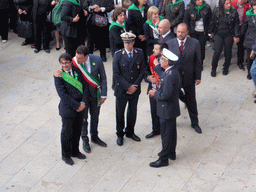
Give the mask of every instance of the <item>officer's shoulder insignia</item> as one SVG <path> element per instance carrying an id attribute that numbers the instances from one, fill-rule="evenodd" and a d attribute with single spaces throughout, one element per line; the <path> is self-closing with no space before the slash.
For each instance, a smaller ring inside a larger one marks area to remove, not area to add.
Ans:
<path id="1" fill-rule="evenodd" d="M 171 75 L 171 71 L 169 71 L 170 76 Z"/>
<path id="2" fill-rule="evenodd" d="M 114 53 L 122 52 L 121 51 L 122 49 L 118 50 Z"/>
<path id="3" fill-rule="evenodd" d="M 125 50 L 124 51 L 123 49 L 122 54 L 125 54 Z"/>
<path id="4" fill-rule="evenodd" d="M 138 52 L 136 48 L 134 51 L 136 54 Z"/>

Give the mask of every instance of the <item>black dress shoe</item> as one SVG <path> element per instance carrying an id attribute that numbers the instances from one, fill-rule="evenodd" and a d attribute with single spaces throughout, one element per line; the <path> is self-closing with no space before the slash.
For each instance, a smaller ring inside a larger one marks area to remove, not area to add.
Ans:
<path id="1" fill-rule="evenodd" d="M 63 157 L 62 155 L 62 159 L 65 163 L 69 165 L 73 165 L 74 164 L 73 160 L 69 157 Z"/>
<path id="2" fill-rule="evenodd" d="M 98 145 L 103 147 L 107 147 L 107 144 L 101 140 L 98 136 L 92 136 L 91 139 L 92 142 Z"/>
<path id="3" fill-rule="evenodd" d="M 256 103 L 256 100 L 254 100 L 254 103 Z"/>
<path id="4" fill-rule="evenodd" d="M 222 73 L 223 75 L 227 75 L 229 71 L 227 70 L 229 69 L 223 69 Z"/>
<path id="5" fill-rule="evenodd" d="M 149 133 L 149 134 L 144 137 L 146 138 L 151 138 L 155 136 L 160 135 L 160 133 L 156 133 L 153 132 Z"/>
<path id="6" fill-rule="evenodd" d="M 212 69 L 211 71 L 211 75 L 212 77 L 216 77 L 216 70 Z"/>
<path id="7" fill-rule="evenodd" d="M 91 150 L 90 146 L 88 142 L 83 142 L 83 148 L 86 153 L 90 153 L 91 151 Z"/>
<path id="8" fill-rule="evenodd" d="M 106 62 L 107 60 L 106 55 L 102 55 L 101 58 L 103 62 Z"/>
<path id="9" fill-rule="evenodd" d="M 76 155 L 71 155 L 71 157 L 74 157 L 80 159 L 85 159 L 87 157 L 85 155 L 80 152 Z"/>
<path id="10" fill-rule="evenodd" d="M 192 125 L 192 126 L 195 130 L 197 133 L 202 133 L 202 131 L 200 127 L 198 126 L 200 125 Z"/>
<path id="11" fill-rule="evenodd" d="M 133 140 L 138 142 L 142 140 L 141 139 L 133 133 L 134 134 L 128 135 L 126 133 L 126 137 L 133 139 Z"/>
<path id="12" fill-rule="evenodd" d="M 122 146 L 123 144 L 123 137 L 118 137 L 116 143 L 117 141 L 117 145 Z"/>
<path id="13" fill-rule="evenodd" d="M 248 74 L 247 77 L 248 80 L 251 80 L 252 78 L 250 74 Z"/>
<path id="14" fill-rule="evenodd" d="M 239 69 L 244 70 L 245 70 L 243 66 L 243 64 L 238 64 Z"/>
<path id="15" fill-rule="evenodd" d="M 168 159 L 166 160 L 161 160 L 160 157 L 157 161 L 153 162 L 152 161 L 149 165 L 152 167 L 158 168 L 164 166 L 168 166 L 169 164 Z"/>
<path id="16" fill-rule="evenodd" d="M 27 45 L 29 44 L 25 41 L 20 45 L 23 46 Z"/>
<path id="17" fill-rule="evenodd" d="M 169 154 L 169 159 L 172 160 L 176 160 L 176 154 L 171 154 L 170 156 Z"/>

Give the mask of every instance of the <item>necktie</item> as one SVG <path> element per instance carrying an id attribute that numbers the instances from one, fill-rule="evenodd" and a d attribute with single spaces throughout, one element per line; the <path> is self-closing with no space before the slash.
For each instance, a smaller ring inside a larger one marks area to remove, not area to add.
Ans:
<path id="1" fill-rule="evenodd" d="M 132 58 L 133 60 L 132 54 L 130 51 L 129 56 L 131 64 L 132 62 Z"/>
<path id="2" fill-rule="evenodd" d="M 164 39 L 163 38 L 163 36 L 161 36 L 160 40 Z"/>
<path id="3" fill-rule="evenodd" d="M 71 75 L 71 71 L 69 71 L 68 74 Z"/>
<path id="4" fill-rule="evenodd" d="M 183 46 L 184 42 L 182 40 L 181 42 L 180 49 L 182 56 L 184 52 Z"/>

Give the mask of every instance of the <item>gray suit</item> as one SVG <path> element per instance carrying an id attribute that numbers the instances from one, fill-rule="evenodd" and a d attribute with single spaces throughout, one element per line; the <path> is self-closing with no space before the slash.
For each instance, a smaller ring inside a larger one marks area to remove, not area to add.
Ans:
<path id="1" fill-rule="evenodd" d="M 177 38 L 175 38 L 167 42 L 169 50 L 171 51 L 179 57 L 181 62 L 178 65 L 179 70 L 181 77 L 182 81 L 182 85 L 180 86 L 184 89 L 185 93 L 185 95 L 181 90 L 180 93 L 180 98 L 186 105 L 188 109 L 192 125 L 198 125 L 198 116 L 196 99 L 195 90 L 195 80 L 201 80 L 201 74 L 202 68 L 200 46 L 199 41 L 196 39 L 188 37 L 185 42 L 184 45 L 184 52 L 182 56 Z"/>

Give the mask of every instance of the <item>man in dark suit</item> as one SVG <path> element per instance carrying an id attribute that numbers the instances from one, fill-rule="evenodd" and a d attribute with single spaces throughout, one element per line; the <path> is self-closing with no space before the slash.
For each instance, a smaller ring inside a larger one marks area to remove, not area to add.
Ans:
<path id="1" fill-rule="evenodd" d="M 182 85 L 180 86 L 184 89 L 185 94 L 180 89 L 180 98 L 186 105 L 188 109 L 189 114 L 191 121 L 191 125 L 197 133 L 203 133 L 199 126 L 197 106 L 195 89 L 195 85 L 199 85 L 201 82 L 201 76 L 202 68 L 200 46 L 199 41 L 193 38 L 188 37 L 188 29 L 186 23 L 180 23 L 177 28 L 177 37 L 167 42 L 169 50 L 182 59 L 178 66 L 182 81 Z"/>
<path id="2" fill-rule="evenodd" d="M 107 147 L 107 144 L 101 140 L 98 136 L 98 126 L 100 110 L 100 106 L 104 103 L 107 97 L 107 83 L 104 65 L 100 57 L 95 55 L 89 54 L 89 49 L 83 45 L 80 45 L 76 51 L 76 57 L 73 58 L 73 64 L 78 68 L 79 68 L 83 75 L 85 81 L 89 83 L 88 105 L 85 108 L 85 113 L 83 121 L 82 130 L 81 136 L 83 141 L 83 148 L 85 152 L 90 153 L 91 149 L 89 144 L 88 131 L 87 126 L 88 128 L 88 109 L 90 112 L 91 117 L 90 122 L 90 127 L 91 141 L 94 143 L 99 145 L 103 147 Z M 58 75 L 58 71 L 53 74 Z"/>
<path id="3" fill-rule="evenodd" d="M 159 76 L 157 73 L 154 69 L 155 66 L 159 64 L 159 61 L 162 55 L 162 53 L 164 48 L 168 48 L 168 45 L 165 43 L 159 43 L 154 45 L 153 53 L 154 54 L 150 56 L 148 66 L 147 64 L 147 69 L 145 73 L 145 81 L 149 83 L 147 92 L 148 92 L 153 88 L 158 88 L 159 84 Z M 155 98 L 153 97 L 149 97 L 150 105 L 151 116 L 152 122 L 152 132 L 146 135 L 145 137 L 147 138 L 151 138 L 160 134 L 160 123 L 159 118 L 157 115 L 157 102 Z"/>
<path id="4" fill-rule="evenodd" d="M 84 110 L 87 104 L 88 83 L 84 81 L 80 70 L 73 66 L 72 66 L 72 58 L 70 54 L 64 53 L 59 57 L 59 61 L 61 64 L 62 69 L 59 75 L 54 77 L 55 85 L 58 94 L 61 100 L 59 106 L 59 113 L 62 118 L 61 144 L 62 152 L 62 158 L 64 162 L 72 166 L 74 163 L 71 157 L 76 157 L 80 159 L 85 159 L 86 157 L 79 150 L 79 143 L 83 118 Z"/>
<path id="5" fill-rule="evenodd" d="M 179 100 L 179 89 L 180 77 L 179 72 L 176 67 L 173 67 L 174 61 L 178 61 L 178 57 L 170 51 L 166 49 L 163 49 L 163 54 L 160 60 L 161 65 L 162 66 L 158 65 L 154 68 L 162 68 L 166 71 L 159 73 L 160 76 L 159 87 L 157 90 L 153 88 L 153 89 L 149 91 L 149 95 L 157 100 L 157 113 L 160 118 L 161 131 L 162 147 L 162 151 L 158 154 L 160 158 L 156 161 L 149 164 L 152 167 L 160 167 L 169 165 L 168 158 L 175 161 L 176 157 L 176 149 L 177 137 L 176 122 L 176 118 L 180 115 Z"/>
<path id="6" fill-rule="evenodd" d="M 140 84 L 143 78 L 144 74 L 144 68 L 145 68 L 143 52 L 142 50 L 137 48 L 133 48 L 135 41 L 136 35 L 127 32 L 120 35 L 124 42 L 124 48 L 116 52 L 114 56 L 113 65 L 113 71 L 115 82 L 115 91 L 114 95 L 116 96 L 116 115 L 117 143 L 119 146 L 123 145 L 123 137 L 126 133 L 126 137 L 133 139 L 135 141 L 140 141 L 140 139 L 134 132 L 134 127 L 136 122 L 137 112 L 137 107 L 139 96 L 141 92 Z M 128 102 L 127 117 L 127 125 L 125 129 L 125 133 L 123 131 L 125 124 L 124 116 L 126 105 Z"/>
<path id="7" fill-rule="evenodd" d="M 158 28 L 158 30 L 161 35 L 159 42 L 164 43 L 165 43 L 174 38 L 175 38 L 175 35 L 171 32 L 170 28 L 171 24 L 170 26 L 170 21 L 168 19 L 164 19 L 160 21 Z"/>
<path id="8" fill-rule="evenodd" d="M 72 59 L 74 63 L 78 64 L 85 80 L 89 83 L 89 95 L 88 104 L 85 110 L 85 114 L 82 127 L 82 131 L 81 135 L 83 142 L 83 148 L 88 154 L 91 150 L 89 143 L 88 132 L 88 120 L 87 122 L 88 114 L 88 109 L 90 112 L 91 119 L 90 121 L 90 125 L 91 141 L 94 143 L 99 145 L 103 147 L 107 147 L 107 144 L 101 140 L 98 136 L 98 124 L 100 111 L 100 107 L 105 101 L 107 97 L 107 84 L 105 71 L 103 63 L 100 57 L 95 55 L 89 54 L 89 49 L 81 44 L 76 51 L 76 57 Z M 89 72 L 89 76 L 87 76 L 85 71 Z"/>

